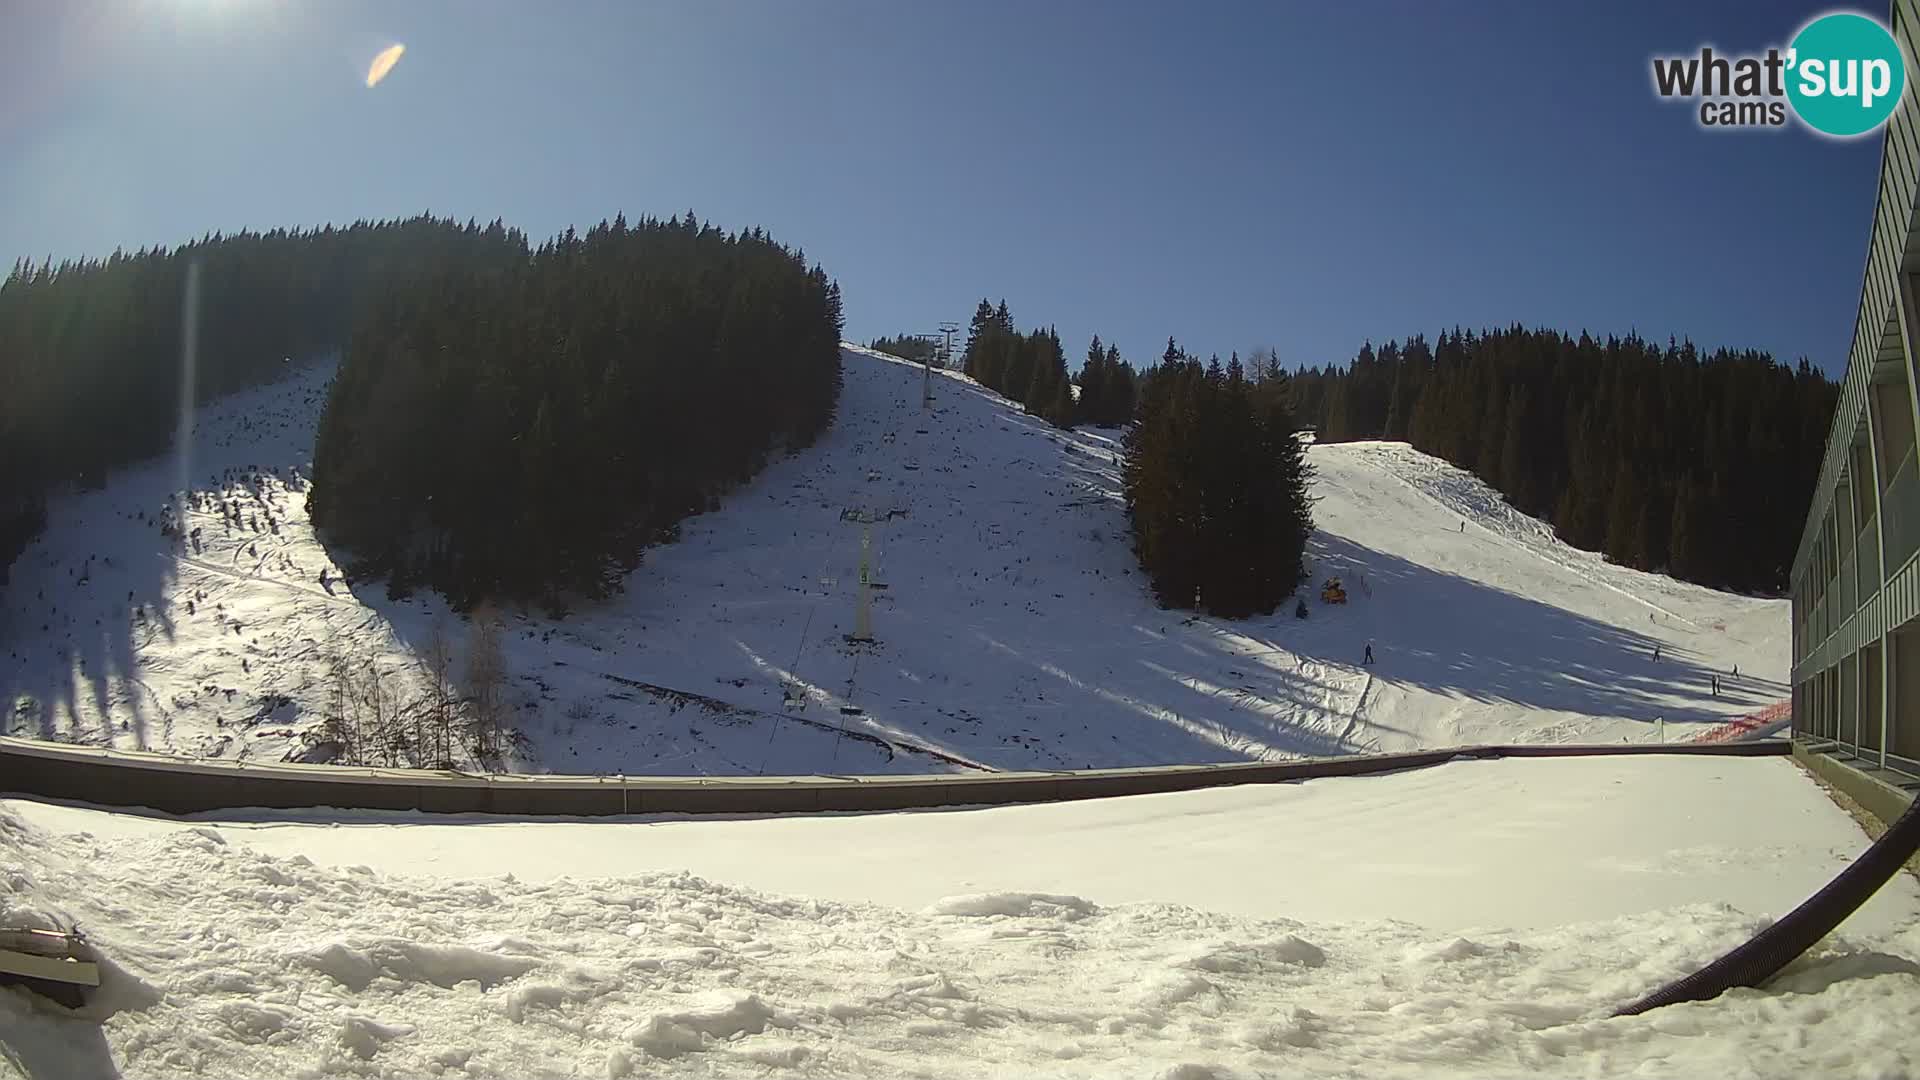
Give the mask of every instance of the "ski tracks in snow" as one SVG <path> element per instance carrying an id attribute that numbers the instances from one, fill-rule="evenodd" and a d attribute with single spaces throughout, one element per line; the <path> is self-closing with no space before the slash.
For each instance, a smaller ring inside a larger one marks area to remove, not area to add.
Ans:
<path id="1" fill-rule="evenodd" d="M 1697 630 L 1702 628 L 1683 615 L 1607 580 L 1580 564 L 1602 558 L 1598 555 L 1566 547 L 1544 523 L 1521 514 L 1500 495 L 1468 473 L 1457 469 L 1439 470 L 1435 459 L 1409 457 L 1413 449 L 1405 443 L 1360 443 L 1339 444 L 1365 454 L 1382 466 L 1381 470 L 1451 515 L 1457 515 L 1497 539 L 1541 561 L 1565 571 L 1591 585 L 1611 591 Z M 1575 552 L 1564 558 L 1559 551 Z"/>

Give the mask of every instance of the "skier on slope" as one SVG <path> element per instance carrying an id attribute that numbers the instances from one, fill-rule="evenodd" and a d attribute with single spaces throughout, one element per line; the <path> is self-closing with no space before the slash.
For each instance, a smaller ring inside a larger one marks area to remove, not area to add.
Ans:
<path id="1" fill-rule="evenodd" d="M 1659 644 L 1655 644 L 1653 648 L 1652 659 L 1657 663 L 1660 659 L 1661 649 Z"/>
<path id="2" fill-rule="evenodd" d="M 1372 665 L 1375 661 L 1372 643 L 1368 642 L 1365 646 L 1363 660 L 1363 665 Z"/>

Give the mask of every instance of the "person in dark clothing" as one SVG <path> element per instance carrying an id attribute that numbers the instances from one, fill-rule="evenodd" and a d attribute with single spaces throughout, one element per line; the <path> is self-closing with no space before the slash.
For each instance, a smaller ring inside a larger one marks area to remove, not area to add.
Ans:
<path id="1" fill-rule="evenodd" d="M 1660 661 L 1661 647 L 1657 644 L 1653 648 L 1652 658 L 1656 662 Z"/>
<path id="2" fill-rule="evenodd" d="M 1369 641 L 1365 647 L 1363 662 L 1364 665 L 1372 665 L 1375 661 L 1372 645 Z"/>

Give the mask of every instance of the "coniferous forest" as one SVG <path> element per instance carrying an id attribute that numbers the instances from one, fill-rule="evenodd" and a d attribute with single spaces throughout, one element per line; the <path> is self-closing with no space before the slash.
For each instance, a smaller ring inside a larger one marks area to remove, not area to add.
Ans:
<path id="1" fill-rule="evenodd" d="M 757 229 L 733 235 L 698 223 L 684 219 L 603 222 L 582 236 L 570 231 L 533 252 L 493 264 L 465 262 L 413 280 L 373 304 L 353 336 L 318 428 L 309 509 L 323 536 L 344 546 L 361 569 L 387 576 L 394 592 L 431 585 L 458 606 L 493 597 L 563 607 L 568 598 L 605 596 L 651 543 L 672 537 L 683 518 L 715 507 L 721 494 L 751 478 L 772 457 L 810 445 L 832 418 L 840 384 L 841 301 L 837 284 Z"/>
<path id="2" fill-rule="evenodd" d="M 898 337 L 882 337 L 872 340 L 869 344 L 868 348 L 917 363 L 938 359 L 936 345 L 927 339 L 902 332 Z"/>
<path id="3" fill-rule="evenodd" d="M 1124 489 L 1134 550 L 1161 606 L 1201 609 L 1230 618 L 1274 611 L 1303 580 L 1303 556 L 1312 528 L 1309 491 L 1310 475 L 1291 405 L 1290 382 L 1269 350 L 1253 372 L 1245 369 L 1236 354 L 1224 368 L 1216 356 L 1205 366 L 1170 340 L 1159 364 L 1139 373 L 1111 346 L 1092 336 L 1079 372 L 1069 379 L 1058 334 L 1051 329 L 1019 333 L 1004 299 L 996 306 L 983 298 L 971 320 L 963 356 L 964 373 L 1056 426 L 1128 426 L 1124 441 Z"/>
<path id="4" fill-rule="evenodd" d="M 422 217 L 317 229 L 212 235 L 183 246 L 52 265 L 17 263 L 0 288 L 0 573 L 44 524 L 47 496 L 66 487 L 98 487 L 112 468 L 161 453 L 173 433 L 179 390 L 188 266 L 198 267 L 196 399 L 202 401 L 280 376 L 286 362 L 346 350 L 316 446 L 315 523 L 400 591 L 427 583 L 459 601 L 601 595 L 646 545 L 747 477 L 770 455 L 807 444 L 828 423 L 837 391 L 838 287 L 758 230 L 730 236 L 689 216 L 630 225 L 621 219 L 532 249 L 518 230 Z M 1783 588 L 1838 390 L 1806 361 L 1789 368 L 1768 355 L 1511 327 L 1364 346 L 1350 364 L 1302 370 L 1285 379 L 1292 414 L 1326 441 L 1397 438 L 1475 472 L 1521 510 L 1551 522 L 1562 539 L 1620 562 L 1719 587 L 1772 593 Z M 967 374 L 1052 424 L 1117 426 L 1147 416 L 1145 383 L 1176 371 L 1138 372 L 1096 336 L 1072 377 L 1055 330 L 1018 331 L 1005 302 L 979 302 L 961 362 Z M 914 360 L 925 343 L 904 335 L 874 345 Z M 1175 350 L 1162 359 L 1190 375 L 1194 360 Z M 1248 388 L 1270 381 L 1243 371 Z"/>
<path id="5" fill-rule="evenodd" d="M 1634 336 L 1601 340 L 1515 326 L 1476 334 L 1455 329 L 1430 346 L 1424 337 L 1364 346 L 1350 364 L 1302 371 L 1294 377 L 1296 408 L 1324 442 L 1370 439 L 1402 440 L 1475 473 L 1522 512 L 1550 521 L 1562 540 L 1626 564 L 1716 587 L 1769 594 L 1784 590 L 1821 461 L 1839 387 L 1804 360 L 1789 368 L 1764 352 L 1718 350 L 1704 355 L 1690 343 L 1653 344 Z"/>
<path id="6" fill-rule="evenodd" d="M 1129 422 L 1135 412 L 1138 376 L 1134 369 L 1123 360 L 1117 346 L 1103 344 L 1096 333 L 1091 340 L 1080 371 L 1075 378 L 1080 391 L 1074 416 L 1080 422 L 1103 427 L 1119 427 Z"/>
<path id="7" fill-rule="evenodd" d="M 175 429 L 181 387 L 188 267 L 197 267 L 194 399 L 201 402 L 282 376 L 288 363 L 345 352 L 317 433 L 311 507 L 316 526 L 362 570 L 388 575 L 397 592 L 428 583 L 462 606 L 486 597 L 557 602 L 569 594 L 599 595 L 653 542 L 782 451 L 806 446 L 830 420 L 838 390 L 839 287 L 757 229 L 735 235 L 698 225 L 690 212 L 683 220 L 602 223 L 583 237 L 570 232 L 533 251 L 519 230 L 427 218 L 305 230 L 211 235 L 188 245 L 56 265 L 17 264 L 0 288 L 0 576 L 44 524 L 49 496 L 66 489 L 102 486 L 110 469 L 163 453 Z"/>
<path id="8" fill-rule="evenodd" d="M 174 249 L 158 248 L 57 264 L 17 263 L 0 288 L 0 584 L 12 559 L 44 526 L 47 498 L 59 489 L 101 487 L 110 469 L 160 454 L 173 436 L 183 384 L 182 355 L 188 266 L 197 266 L 197 345 L 192 397 L 201 402 L 282 376 L 287 358 L 299 363 L 338 348 L 367 299 L 431 265 L 524 248 L 524 240 L 497 224 L 485 229 L 422 217 L 334 228 L 209 236 Z"/>
<path id="9" fill-rule="evenodd" d="M 1074 403 L 1064 353 L 1057 331 L 1036 329 L 1024 335 L 1017 331 L 1004 299 L 996 310 L 983 298 L 970 323 L 962 361 L 962 370 L 981 384 L 1022 405 L 1025 411 L 1059 427 L 1071 427 L 1074 422 Z"/>
<path id="10" fill-rule="evenodd" d="M 1309 490 L 1311 473 L 1290 407 L 1290 381 L 1270 358 L 1248 373 L 1236 354 L 1224 368 L 1215 356 L 1204 366 L 1170 340 L 1162 361 L 1142 375 L 1135 421 L 1125 434 L 1124 491 L 1136 554 L 1161 606 L 1202 609 L 1228 618 L 1273 612 L 1304 580 L 1303 555 L 1312 530 Z"/>
<path id="11" fill-rule="evenodd" d="M 962 371 L 977 381 L 1022 406 L 1026 412 L 1064 429 L 1081 422 L 1110 427 L 1125 423 L 1133 412 L 1136 374 L 1122 359 L 1116 347 L 1103 347 L 1095 334 L 1079 376 L 1069 377 L 1060 338 L 1054 329 L 1018 333 L 1004 299 L 996 307 L 983 298 L 971 319 L 962 356 Z M 1072 390 L 1075 384 L 1081 389 L 1077 398 Z"/>

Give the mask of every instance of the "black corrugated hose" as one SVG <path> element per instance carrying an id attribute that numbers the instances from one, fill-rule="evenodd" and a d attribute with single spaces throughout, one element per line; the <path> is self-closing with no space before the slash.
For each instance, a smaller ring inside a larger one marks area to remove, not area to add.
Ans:
<path id="1" fill-rule="evenodd" d="M 1891 878 L 1920 848 L 1920 798 L 1916 798 L 1890 829 L 1859 858 L 1809 899 L 1738 947 L 1698 971 L 1673 982 L 1614 1012 L 1614 1016 L 1631 1016 L 1671 1004 L 1710 999 L 1734 987 L 1758 987 L 1834 929 Z"/>

